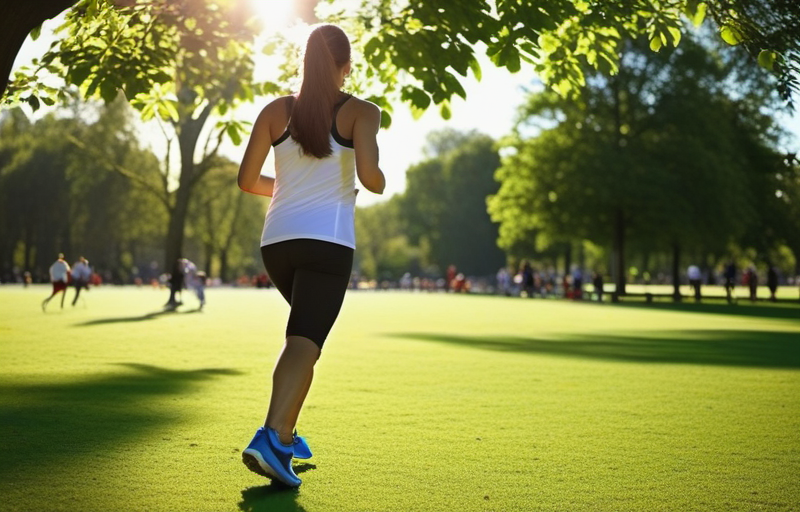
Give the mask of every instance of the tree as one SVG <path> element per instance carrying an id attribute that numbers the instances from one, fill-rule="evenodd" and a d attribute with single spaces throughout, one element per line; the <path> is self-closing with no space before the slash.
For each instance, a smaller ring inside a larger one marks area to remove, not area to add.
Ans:
<path id="1" fill-rule="evenodd" d="M 753 224 L 765 196 L 757 192 L 763 176 L 776 173 L 773 121 L 757 111 L 770 101 L 761 94 L 763 87 L 737 89 L 738 100 L 729 96 L 732 68 L 700 45 L 688 40 L 676 51 L 656 55 L 632 45 L 621 61 L 619 74 L 610 79 L 600 76 L 593 77 L 578 101 L 567 101 L 551 92 L 534 95 L 522 111 L 520 128 L 543 115 L 551 123 L 530 139 L 517 135 L 512 145 L 515 151 L 497 173 L 502 188 L 489 202 L 491 217 L 501 223 L 501 247 L 508 248 L 533 230 L 544 247 L 557 242 L 586 239 L 600 245 L 615 247 L 617 287 L 624 294 L 624 257 L 626 237 L 643 248 L 674 250 L 676 266 L 681 246 L 690 246 L 709 251 L 725 248 L 730 241 L 739 240 L 748 226 Z"/>
<path id="2" fill-rule="evenodd" d="M 401 211 L 406 224 L 410 242 L 415 245 L 423 245 L 430 248 L 430 259 L 441 270 L 452 264 L 468 275 L 491 275 L 506 261 L 503 252 L 496 246 L 497 228 L 486 212 L 486 197 L 498 190 L 493 176 L 501 161 L 490 137 L 475 132 L 463 133 L 451 130 L 443 130 L 429 135 L 429 159 L 410 168 L 406 173 L 407 187 L 401 203 Z"/>
<path id="3" fill-rule="evenodd" d="M 196 241 L 199 246 L 195 252 L 205 255 L 199 262 L 209 275 L 216 271 L 223 282 L 229 281 L 232 276 L 232 270 L 240 272 L 255 270 L 256 257 L 260 258 L 257 244 L 253 243 L 263 223 L 266 200 L 262 197 L 250 194 L 242 194 L 236 184 L 236 172 L 239 164 L 223 158 L 217 158 L 212 164 L 211 170 L 202 178 L 192 199 L 188 219 L 187 231 L 190 240 Z"/>
<path id="4" fill-rule="evenodd" d="M 418 247 L 409 243 L 409 239 L 404 229 L 405 224 L 401 216 L 400 207 L 402 196 L 395 195 L 385 202 L 357 209 L 355 220 L 357 243 L 354 266 L 365 279 L 398 280 L 404 272 L 417 270 L 426 263 Z"/>
<path id="5" fill-rule="evenodd" d="M 101 162 L 85 159 L 83 153 L 69 139 L 74 137 L 94 147 L 102 147 L 107 154 L 121 165 L 144 169 L 158 165 L 152 154 L 139 148 L 133 137 L 125 104 L 115 103 L 91 113 L 85 108 L 80 110 L 93 120 L 51 114 L 32 124 L 21 112 L 11 111 L 0 123 L 0 261 L 4 280 L 8 278 L 15 266 L 42 276 L 58 252 L 65 252 L 70 259 L 84 253 L 97 268 L 118 271 L 119 278 L 126 278 L 135 262 L 148 263 L 161 252 L 158 242 L 164 237 L 163 212 L 148 194 L 118 174 L 108 171 Z"/>
<path id="6" fill-rule="evenodd" d="M 188 208 L 193 191 L 201 178 L 209 170 L 225 135 L 239 144 L 246 125 L 231 119 L 220 123 L 208 136 L 200 154 L 196 150 L 211 115 L 224 116 L 241 101 L 251 101 L 255 94 L 267 91 L 253 81 L 252 41 L 257 28 L 249 16 L 244 0 L 159 1 L 147 3 L 126 2 L 123 7 L 100 0 L 84 0 L 69 12 L 63 28 L 69 34 L 36 63 L 37 69 L 19 75 L 9 89 L 10 97 L 26 101 L 36 108 L 40 101 L 51 104 L 64 98 L 66 91 L 40 84 L 38 72 L 45 70 L 64 76 L 67 83 L 77 85 L 85 97 L 101 96 L 106 102 L 112 101 L 121 90 L 145 120 L 157 119 L 161 123 L 167 142 L 167 155 L 162 167 L 162 186 L 154 192 L 169 211 L 166 246 L 166 262 L 168 266 L 181 254 Z M 138 180 L 137 171 L 108 162 L 117 170 L 134 180 Z M 174 145 L 179 155 L 179 170 L 170 169 Z M 88 154 L 94 158 L 96 152 L 87 147 Z M 29 92 L 32 88 L 38 91 L 38 95 Z"/>

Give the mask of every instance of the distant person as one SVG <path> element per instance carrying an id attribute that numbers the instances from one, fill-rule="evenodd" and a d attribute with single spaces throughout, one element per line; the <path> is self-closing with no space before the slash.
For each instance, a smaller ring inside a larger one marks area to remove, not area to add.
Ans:
<path id="1" fill-rule="evenodd" d="M 457 274 L 457 267 L 452 264 L 447 267 L 446 273 L 446 277 L 445 290 L 449 291 L 452 287 L 454 285 Z"/>
<path id="2" fill-rule="evenodd" d="M 50 280 L 52 284 L 52 292 L 50 296 L 43 301 L 41 306 L 43 311 L 46 311 L 46 307 L 50 300 L 58 293 L 62 293 L 61 303 L 61 307 L 63 310 L 64 301 L 70 277 L 70 265 L 65 261 L 63 253 L 60 253 L 56 261 L 50 266 L 49 270 Z"/>
<path id="3" fill-rule="evenodd" d="M 701 289 L 702 275 L 700 269 L 697 265 L 690 265 L 687 270 L 687 275 L 690 285 L 694 291 L 695 302 L 701 302 Z"/>
<path id="4" fill-rule="evenodd" d="M 501 267 L 498 271 L 496 275 L 497 285 L 497 290 L 498 294 L 501 294 L 506 296 L 510 296 L 511 281 L 511 277 L 506 267 Z"/>
<path id="5" fill-rule="evenodd" d="M 345 77 L 351 72 L 350 44 L 345 32 L 333 25 L 319 25 L 309 35 L 304 57 L 302 82 L 299 94 L 277 98 L 262 110 L 255 123 L 239 169 L 238 184 L 243 191 L 271 198 L 261 239 L 261 252 L 266 270 L 275 286 L 290 305 L 290 310 L 284 346 L 273 371 L 271 397 L 265 421 L 242 454 L 243 461 L 250 470 L 296 488 L 302 483 L 292 468 L 292 457 L 307 458 L 312 454 L 303 438 L 295 434 L 295 427 L 313 378 L 314 368 L 330 331 L 339 314 L 351 276 L 355 245 L 355 176 L 370 191 L 381 194 L 385 187 L 385 178 L 379 167 L 377 137 L 381 119 L 380 109 L 374 104 L 341 92 Z M 261 170 L 268 153 L 274 146 L 275 178 L 262 175 Z"/>
<path id="6" fill-rule="evenodd" d="M 736 282 L 737 270 L 735 263 L 731 260 L 725 267 L 724 271 L 723 276 L 725 280 L 724 285 L 726 293 L 727 302 L 732 303 L 734 299 L 733 294 Z"/>
<path id="7" fill-rule="evenodd" d="M 757 299 L 757 291 L 759 279 L 757 273 L 755 266 L 750 266 L 747 272 L 747 280 L 749 291 L 749 297 L 751 301 L 755 302 Z"/>
<path id="8" fill-rule="evenodd" d="M 773 265 L 769 265 L 767 276 L 767 284 L 770 294 L 770 301 L 775 302 L 777 301 L 776 294 L 778 286 L 778 273 L 776 267 Z"/>
<path id="9" fill-rule="evenodd" d="M 526 296 L 532 299 L 534 292 L 534 273 L 533 269 L 531 265 L 527 260 L 523 260 L 520 271 L 522 276 L 522 287 Z"/>
<path id="10" fill-rule="evenodd" d="M 583 273 L 579 266 L 575 266 L 572 271 L 572 279 L 573 295 L 573 299 L 578 300 L 582 299 Z"/>
<path id="11" fill-rule="evenodd" d="M 170 294 L 168 301 L 165 305 L 165 308 L 170 309 L 175 309 L 183 303 L 177 298 L 177 293 L 182 293 L 185 283 L 185 279 L 183 265 L 183 258 L 177 258 L 173 264 L 172 271 L 169 278 Z"/>
<path id="12" fill-rule="evenodd" d="M 88 289 L 92 273 L 88 260 L 84 257 L 82 255 L 74 265 L 71 272 L 73 285 L 75 288 L 75 295 L 71 306 L 75 306 L 78 300 L 82 288 Z"/>
<path id="13" fill-rule="evenodd" d="M 184 284 L 186 288 L 191 288 L 195 293 L 200 303 L 199 310 L 202 310 L 205 304 L 205 288 L 207 280 L 207 276 L 205 272 L 199 271 L 195 263 L 186 258 L 181 258 L 181 266 L 184 278 Z"/>
<path id="14" fill-rule="evenodd" d="M 203 271 L 198 271 L 195 276 L 194 281 L 194 289 L 198 299 L 200 301 L 199 310 L 202 311 L 204 307 L 205 303 L 205 288 L 207 284 L 207 274 Z"/>
<path id="15" fill-rule="evenodd" d="M 603 301 L 604 286 L 604 282 L 602 272 L 596 271 L 593 277 L 593 285 L 596 296 L 599 303 Z"/>

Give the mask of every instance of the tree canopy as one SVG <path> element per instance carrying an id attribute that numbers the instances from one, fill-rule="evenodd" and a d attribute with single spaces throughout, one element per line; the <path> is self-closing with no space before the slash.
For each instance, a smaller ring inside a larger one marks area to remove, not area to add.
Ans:
<path id="1" fill-rule="evenodd" d="M 341 23 L 354 38 L 364 61 L 354 82 L 374 94 L 373 98 L 386 110 L 391 110 L 390 98 L 398 96 L 419 112 L 436 103 L 444 117 L 449 116 L 452 95 L 467 96 L 460 81 L 470 73 L 480 79 L 481 71 L 475 53 L 484 50 L 494 64 L 515 72 L 523 65 L 534 65 L 543 81 L 565 96 L 585 86 L 587 67 L 609 74 L 616 73 L 624 41 L 646 38 L 651 51 L 678 45 L 684 35 L 708 19 L 727 43 L 745 47 L 753 59 L 778 76 L 777 87 L 786 99 L 797 91 L 800 62 L 800 3 L 788 0 L 650 0 L 512 1 L 476 2 L 472 0 L 453 0 L 448 2 L 363 0 L 355 10 L 345 8 L 352 3 L 325 0 L 321 20 Z M 133 0 L 79 0 L 72 9 L 65 28 L 66 38 L 39 61 L 38 66 L 52 67 L 72 84 L 82 85 L 85 94 L 99 93 L 109 100 L 117 89 L 125 91 L 131 101 L 138 94 L 162 89 L 175 78 L 169 69 L 176 64 L 180 47 L 191 46 L 213 78 L 220 42 L 233 44 L 241 38 L 229 36 L 248 29 L 251 21 L 241 0 L 214 0 L 217 10 L 235 13 L 226 21 L 197 12 L 190 0 L 159 0 L 144 2 Z M 49 101 L 55 94 L 28 73 L 19 76 L 10 84 L 9 100 Z M 175 116 L 167 104 L 154 112 L 165 119 Z M 24 13 L 36 8 L 34 3 L 16 7 Z M 274 90 L 286 84 L 264 84 L 264 90 Z M 258 89 L 237 91 L 246 97 Z M 290 74 L 296 69 L 296 63 L 289 64 Z"/>
<path id="2" fill-rule="evenodd" d="M 533 235 L 540 251 L 555 243 L 585 239 L 602 246 L 614 247 L 619 261 L 617 286 L 623 287 L 625 270 L 622 264 L 626 238 L 634 250 L 663 251 L 686 246 L 703 253 L 722 254 L 732 242 L 752 246 L 745 233 L 770 229 L 781 234 L 771 241 L 787 243 L 792 221 L 784 202 L 776 198 L 776 177 L 788 171 L 775 147 L 779 134 L 772 119 L 760 111 L 770 100 L 758 83 L 747 87 L 730 87 L 730 79 L 735 70 L 702 44 L 689 40 L 676 50 L 655 54 L 632 43 L 621 61 L 619 73 L 611 78 L 598 75 L 591 77 L 577 100 L 566 100 L 549 91 L 533 95 L 521 111 L 520 124 L 509 142 L 512 151 L 497 174 L 502 188 L 489 202 L 491 217 L 500 223 L 500 246 L 508 250 L 525 245 L 524 239 Z M 539 133 L 530 137 L 531 122 L 540 122 Z M 761 244 L 762 254 L 770 248 Z"/>

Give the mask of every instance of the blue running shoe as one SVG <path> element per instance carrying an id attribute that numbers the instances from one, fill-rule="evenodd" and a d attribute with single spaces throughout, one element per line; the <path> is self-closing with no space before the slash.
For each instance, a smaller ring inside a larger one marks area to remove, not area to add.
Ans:
<path id="1" fill-rule="evenodd" d="M 252 471 L 260 475 L 277 480 L 291 487 L 298 487 L 302 482 L 294 472 L 291 463 L 293 452 L 293 445 L 285 446 L 279 440 L 277 432 L 273 429 L 261 427 L 257 431 L 251 442 L 242 454 L 243 463 Z"/>
<path id="2" fill-rule="evenodd" d="M 294 458 L 301 459 L 308 459 L 312 457 L 312 454 L 305 438 L 296 434 L 298 433 L 295 430 L 294 435 L 293 446 Z"/>

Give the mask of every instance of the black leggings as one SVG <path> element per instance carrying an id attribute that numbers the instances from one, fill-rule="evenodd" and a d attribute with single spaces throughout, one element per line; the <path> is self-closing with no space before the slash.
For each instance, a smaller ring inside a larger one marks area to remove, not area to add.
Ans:
<path id="1" fill-rule="evenodd" d="M 339 313 L 350 278 L 353 260 L 354 250 L 343 245 L 313 239 L 294 239 L 260 247 L 267 274 L 291 307 L 285 336 L 300 336 L 310 339 L 321 349 Z"/>

